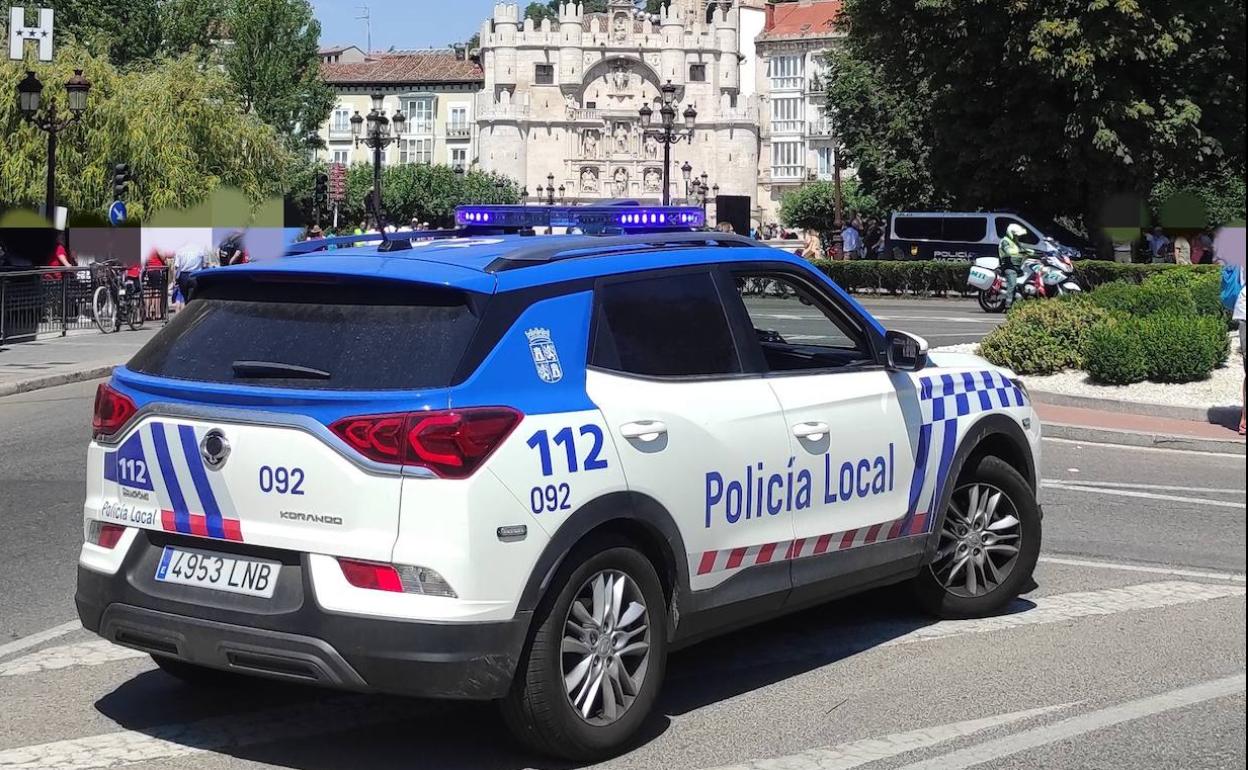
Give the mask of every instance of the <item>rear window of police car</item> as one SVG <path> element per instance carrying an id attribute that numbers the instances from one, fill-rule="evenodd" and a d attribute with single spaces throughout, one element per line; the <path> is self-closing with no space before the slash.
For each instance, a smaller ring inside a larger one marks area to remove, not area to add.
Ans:
<path id="1" fill-rule="evenodd" d="M 140 373 L 183 380 L 256 386 L 325 390 L 400 390 L 449 386 L 477 328 L 484 298 L 459 291 L 399 282 L 367 282 L 312 284 L 271 283 L 260 280 L 205 285 L 181 312 L 129 362 L 129 368 Z"/>

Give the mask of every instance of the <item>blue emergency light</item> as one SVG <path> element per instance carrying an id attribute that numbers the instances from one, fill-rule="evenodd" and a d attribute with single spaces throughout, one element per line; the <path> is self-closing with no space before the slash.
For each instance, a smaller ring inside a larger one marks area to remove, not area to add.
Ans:
<path id="1" fill-rule="evenodd" d="M 476 230 L 510 231 L 561 228 L 586 234 L 598 234 L 606 232 L 637 232 L 692 231 L 703 229 L 706 221 L 705 213 L 701 208 L 676 206 L 656 207 L 635 205 L 577 206 L 473 205 L 457 207 L 456 212 L 456 226 Z"/>

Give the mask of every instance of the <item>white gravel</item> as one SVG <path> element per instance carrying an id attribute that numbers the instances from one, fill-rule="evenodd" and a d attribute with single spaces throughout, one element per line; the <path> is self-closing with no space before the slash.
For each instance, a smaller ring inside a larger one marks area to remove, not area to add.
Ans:
<path id="1" fill-rule="evenodd" d="M 1051 375 L 1029 375 L 1024 378 L 1029 389 L 1064 395 L 1104 398 L 1145 404 L 1207 408 L 1217 406 L 1240 406 L 1242 397 L 1241 390 L 1244 380 L 1244 363 L 1237 336 L 1232 335 L 1231 353 L 1226 365 L 1214 371 L 1208 380 L 1181 384 L 1169 384 L 1145 382 L 1124 386 L 1103 385 L 1091 382 L 1086 372 L 1078 370 L 1068 370 Z M 978 354 L 978 345 L 973 343 L 940 347 L 933 350 L 952 352 Z"/>

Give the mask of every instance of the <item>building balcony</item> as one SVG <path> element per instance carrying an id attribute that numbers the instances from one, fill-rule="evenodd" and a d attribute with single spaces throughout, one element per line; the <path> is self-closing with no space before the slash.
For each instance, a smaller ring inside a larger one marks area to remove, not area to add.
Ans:
<path id="1" fill-rule="evenodd" d="M 806 167 L 799 165 L 772 166 L 767 180 L 776 183 L 798 183 L 802 181 L 806 178 Z"/>
<path id="2" fill-rule="evenodd" d="M 471 125 L 465 123 L 461 124 L 448 124 L 446 128 L 446 138 L 449 140 L 466 140 L 471 138 Z"/>
<path id="3" fill-rule="evenodd" d="M 350 126 L 342 127 L 335 127 L 331 126 L 328 130 L 328 139 L 331 141 L 344 141 L 351 140 L 353 137 Z"/>
<path id="4" fill-rule="evenodd" d="M 831 138 L 833 134 L 832 123 L 828 118 L 822 118 L 815 121 L 811 121 L 808 126 L 808 136 L 812 138 Z"/>
<path id="5" fill-rule="evenodd" d="M 770 135 L 775 136 L 796 136 L 800 137 L 806 133 L 807 127 L 805 122 L 801 120 L 775 120 L 773 119 L 770 124 Z"/>

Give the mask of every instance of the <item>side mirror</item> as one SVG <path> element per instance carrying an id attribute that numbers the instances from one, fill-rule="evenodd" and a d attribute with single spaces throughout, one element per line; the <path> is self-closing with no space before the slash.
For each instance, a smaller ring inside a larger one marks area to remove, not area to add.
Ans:
<path id="1" fill-rule="evenodd" d="M 885 351 L 887 369 L 895 371 L 918 371 L 927 367 L 929 346 L 926 340 L 915 335 L 899 331 L 887 331 L 885 335 Z"/>

